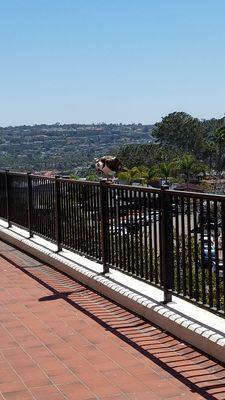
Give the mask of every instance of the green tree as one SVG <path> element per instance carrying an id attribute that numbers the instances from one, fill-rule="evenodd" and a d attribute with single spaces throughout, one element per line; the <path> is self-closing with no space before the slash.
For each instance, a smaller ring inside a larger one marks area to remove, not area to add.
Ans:
<path id="1" fill-rule="evenodd" d="M 92 173 L 94 174 L 90 174 L 86 176 L 87 181 L 95 182 L 99 182 L 100 180 L 100 179 L 99 175 Z"/>
<path id="2" fill-rule="evenodd" d="M 209 171 L 210 173 L 215 163 L 215 160 L 217 148 L 216 143 L 213 141 L 209 141 L 205 143 L 204 148 L 204 155 L 203 157 L 209 168 Z"/>
<path id="3" fill-rule="evenodd" d="M 146 181 L 148 177 L 148 170 L 146 167 L 140 166 L 142 167 L 134 167 L 118 174 L 119 179 L 123 181 L 126 181 L 129 185 L 133 183 L 133 182 L 137 180 L 141 180 Z"/>
<path id="4" fill-rule="evenodd" d="M 151 185 L 152 180 L 158 176 L 158 168 L 154 165 L 148 169 L 147 180 L 147 184 L 150 185 Z"/>
<path id="5" fill-rule="evenodd" d="M 174 149 L 179 150 L 186 153 L 191 153 L 198 154 L 202 149 L 204 141 L 203 132 L 201 121 L 184 112 L 175 112 L 170 114 L 163 118 L 161 122 L 155 124 L 155 126 L 152 132 L 153 135 L 160 144 L 169 146 Z"/>
<path id="6" fill-rule="evenodd" d="M 79 180 L 79 179 L 78 175 L 77 175 L 73 173 L 70 174 L 70 179 Z"/>
<path id="7" fill-rule="evenodd" d="M 168 163 L 164 162 L 160 164 L 158 169 L 159 171 L 160 176 L 166 180 L 167 183 L 168 179 L 168 178 L 172 176 L 174 172 L 177 168 L 177 164 L 176 162 L 172 162 Z"/>
<path id="8" fill-rule="evenodd" d="M 177 165 L 180 172 L 185 175 L 185 180 L 187 183 L 187 185 L 189 185 L 190 179 L 193 175 L 206 171 L 204 165 L 199 162 L 193 155 L 185 154 L 181 159 L 177 161 Z"/>
<path id="9" fill-rule="evenodd" d="M 173 160 L 176 155 L 178 155 L 178 152 L 171 150 L 168 146 L 164 147 L 158 143 L 147 143 L 149 144 L 133 145 L 129 145 L 125 146 L 118 150 L 117 156 L 123 163 L 128 169 L 135 167 L 139 167 L 144 166 L 150 168 L 159 163 L 164 162 L 169 162 Z"/>
<path id="10" fill-rule="evenodd" d="M 217 171 L 221 174 L 222 171 L 225 166 L 225 126 L 223 126 L 218 129 L 217 129 L 215 133 L 214 138 L 216 149 L 217 154 L 216 167 Z"/>

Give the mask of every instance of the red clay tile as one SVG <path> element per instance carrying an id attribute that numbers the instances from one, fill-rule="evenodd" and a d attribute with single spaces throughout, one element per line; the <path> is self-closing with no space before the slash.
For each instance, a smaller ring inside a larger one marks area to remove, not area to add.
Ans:
<path id="1" fill-rule="evenodd" d="M 60 400 L 65 399 L 64 395 L 62 393 L 59 389 L 52 385 L 47 385 L 49 386 L 45 386 L 31 389 L 32 394 L 35 396 L 35 399 L 40 400 Z"/>
<path id="2" fill-rule="evenodd" d="M 21 391 L 25 390 L 26 388 L 22 381 L 18 379 L 18 380 L 15 381 L 5 382 L 1 384 L 0 385 L 0 393 L 14 392 Z"/>
<path id="3" fill-rule="evenodd" d="M 128 394 L 128 399 L 131 400 L 162 400 L 162 398 L 156 394 L 150 391 L 146 391 L 146 392 L 137 393 L 133 394 Z"/>
<path id="4" fill-rule="evenodd" d="M 123 395 L 108 396 L 103 396 L 102 398 L 102 396 L 98 399 L 103 400 L 123 400 L 127 399 L 127 396 L 126 396 L 122 394 Z"/>
<path id="5" fill-rule="evenodd" d="M 96 400 L 96 398 L 93 393 L 92 393 L 85 387 L 80 383 L 76 383 L 72 384 L 64 385 L 59 385 L 58 387 L 62 393 L 66 395 L 67 396 L 69 400 L 89 400 L 95 398 Z"/>
<path id="6" fill-rule="evenodd" d="M 73 383 L 79 383 L 79 379 L 69 371 L 65 372 L 63 373 L 65 374 L 61 374 L 53 375 L 50 377 L 52 382 L 56 385 L 66 384 Z"/>
<path id="7" fill-rule="evenodd" d="M 214 400 L 225 399 L 225 367 L 156 327 L 127 311 L 59 272 L 34 260 L 22 253 L 0 242 L 0 271 L 1 277 L 0 310 L 0 399 L 3 392 L 5 399 L 27 400 L 32 398 L 29 389 L 36 400 L 75 400 L 99 399 L 118 400 L 124 399 L 141 400 L 161 400 L 169 398 L 171 400 L 193 400 L 208 398 L 213 395 Z M 23 266 L 22 271 L 10 263 L 10 259 L 19 266 Z M 1 259 L 1 249 L 9 260 Z M 30 268 L 31 265 L 37 265 L 37 268 Z M 25 275 L 26 268 L 30 275 Z M 35 276 L 40 281 L 35 281 Z M 49 289 L 43 285 L 49 285 Z"/>
<path id="8" fill-rule="evenodd" d="M 18 380 L 18 377 L 16 373 L 8 366 L 7 367 L 3 366 L 5 367 L 0 368 L 0 385 L 6 383 L 10 382 L 14 382 Z"/>
<path id="9" fill-rule="evenodd" d="M 23 390 L 21 391 L 13 391 L 5 393 L 3 393 L 3 398 L 6 400 L 33 400 L 33 397 L 28 390 Z"/>

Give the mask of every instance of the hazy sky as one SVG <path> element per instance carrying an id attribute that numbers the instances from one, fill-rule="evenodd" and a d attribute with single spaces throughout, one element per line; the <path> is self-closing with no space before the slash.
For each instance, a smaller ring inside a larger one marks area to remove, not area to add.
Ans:
<path id="1" fill-rule="evenodd" d="M 153 123 L 165 115 L 176 110 L 184 111 L 200 118 L 223 117 L 225 110 L 225 0 L 0 0 L 0 126 L 24 124 L 63 122 L 67 123 L 117 122 L 128 123 L 132 122 Z"/>

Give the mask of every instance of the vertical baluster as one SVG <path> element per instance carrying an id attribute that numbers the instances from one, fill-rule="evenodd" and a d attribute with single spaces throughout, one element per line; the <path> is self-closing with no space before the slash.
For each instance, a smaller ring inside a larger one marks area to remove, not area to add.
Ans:
<path id="1" fill-rule="evenodd" d="M 166 191 L 168 189 L 168 185 L 161 186 L 161 199 L 160 203 L 161 207 L 161 217 L 162 245 L 161 249 L 162 265 L 162 276 L 163 280 L 161 284 L 163 283 L 164 297 L 164 303 L 171 302 L 172 300 L 172 274 L 171 272 L 173 267 L 172 264 L 171 252 L 172 248 L 171 246 L 172 234 L 172 230 L 170 202 L 170 198 Z"/>
<path id="2" fill-rule="evenodd" d="M 29 171 L 27 174 L 27 194 L 28 214 L 28 227 L 29 235 L 30 239 L 33 235 L 32 226 L 32 187 L 31 174 Z"/>
<path id="3" fill-rule="evenodd" d="M 131 188 L 130 190 L 130 194 L 131 208 L 132 208 L 130 221 L 131 237 L 131 273 L 134 274 L 135 274 L 135 254 L 134 245 L 135 229 L 135 218 L 134 220 L 135 212 L 135 205 L 134 192 Z"/>
<path id="4" fill-rule="evenodd" d="M 218 212 L 217 201 L 214 201 L 214 224 L 214 228 L 215 248 L 215 256 L 214 265 L 215 281 L 215 286 L 214 291 L 216 299 L 216 306 L 217 310 L 220 310 L 221 305 L 220 304 L 220 293 L 219 274 L 219 265 L 218 246 L 218 233 L 219 235 L 218 228 Z"/>
<path id="5" fill-rule="evenodd" d="M 188 286 L 189 286 L 188 291 L 189 298 L 193 298 L 193 288 L 192 265 L 192 254 L 191 235 L 191 222 L 190 203 L 190 199 L 188 196 L 187 201 L 187 227 L 188 245 Z"/>
<path id="6" fill-rule="evenodd" d="M 84 209 L 83 217 L 85 233 L 85 253 L 88 254 L 89 254 L 89 249 L 90 245 L 88 231 L 88 212 L 87 201 L 88 203 L 87 194 L 87 187 L 84 183 L 83 186 L 83 211 Z"/>
<path id="7" fill-rule="evenodd" d="M 154 265 L 155 279 L 155 283 L 157 284 L 159 283 L 159 279 L 158 262 L 158 240 L 159 238 L 157 236 L 157 229 L 156 204 L 156 196 L 154 192 L 153 194 L 153 223 L 154 231 L 153 229 L 154 235 L 154 245 L 153 243 L 154 249 Z"/>
<path id="8" fill-rule="evenodd" d="M 181 197 L 181 233 L 182 251 L 182 277 L 183 295 L 185 296 L 187 295 L 186 284 L 186 250 L 185 231 L 185 225 L 184 206 L 184 199 L 185 198 Z"/>
<path id="9" fill-rule="evenodd" d="M 80 251 L 81 251 L 81 240 L 80 223 L 79 205 L 79 184 L 77 182 L 73 184 L 75 185 L 74 186 L 76 195 L 75 205 L 76 215 L 76 221 L 77 221 L 76 225 L 76 229 L 77 245 L 77 250 Z"/>
<path id="10" fill-rule="evenodd" d="M 11 226 L 10 209 L 10 188 L 9 171 L 7 170 L 5 170 L 5 180 L 6 196 L 6 213 L 7 217 L 8 227 L 9 229 Z"/>
<path id="11" fill-rule="evenodd" d="M 221 213 L 222 231 L 222 252 L 223 268 L 221 272 L 222 272 L 222 280 L 223 288 L 222 292 L 223 306 L 223 313 L 225 313 L 225 202 L 223 201 L 221 201 Z"/>
<path id="12" fill-rule="evenodd" d="M 126 188 L 125 192 L 126 192 L 125 198 L 126 200 L 126 217 L 127 225 L 126 223 L 127 231 L 127 271 L 130 272 L 131 272 L 131 265 L 130 267 L 131 261 L 131 234 L 132 236 L 131 229 L 131 221 L 130 217 L 131 209 L 129 205 L 131 200 L 130 193 L 130 189 Z"/>
<path id="13" fill-rule="evenodd" d="M 193 218 L 194 228 L 193 226 L 194 232 L 194 280 L 195 284 L 194 293 L 194 297 L 198 303 L 199 299 L 199 264 L 198 249 L 197 230 L 198 230 L 197 223 L 197 209 L 196 200 L 194 197 L 193 202 Z"/>
<path id="14" fill-rule="evenodd" d="M 99 255 L 99 259 L 100 261 L 102 257 L 101 242 L 101 217 L 100 212 L 101 214 L 100 201 L 100 184 L 97 188 L 97 201 L 98 217 L 97 221 L 98 227 L 98 249 Z"/>
<path id="15" fill-rule="evenodd" d="M 93 223 L 93 190 L 92 192 L 93 186 L 90 185 L 88 188 L 88 200 L 89 218 L 89 229 L 90 247 L 90 255 L 94 257 L 94 240 Z"/>
<path id="16" fill-rule="evenodd" d="M 202 277 L 202 303 L 205 304 L 206 304 L 206 294 L 205 275 L 205 265 L 204 267 L 205 262 L 204 245 L 204 212 L 203 201 L 204 200 L 200 199 L 200 231 L 201 249 L 201 259 Z"/>
<path id="17" fill-rule="evenodd" d="M 109 193 L 109 197 L 110 205 L 109 203 L 110 211 L 110 228 L 109 232 L 110 238 L 110 263 L 113 267 L 115 260 L 115 256 L 114 252 L 115 252 L 113 229 L 115 217 L 115 210 L 113 202 L 113 191 L 111 187 Z"/>
<path id="18" fill-rule="evenodd" d="M 98 237 L 98 220 L 99 220 L 98 216 L 97 201 L 98 191 L 98 187 L 96 186 L 94 186 L 94 232 L 95 248 L 95 252 L 96 258 L 99 258 L 99 254 Z"/>
<path id="19" fill-rule="evenodd" d="M 60 200 L 60 195 L 59 180 L 59 176 L 55 176 L 55 237 L 57 248 L 57 252 L 61 251 L 62 250 L 61 241 L 62 243 L 61 236 L 61 219 Z"/>
<path id="20" fill-rule="evenodd" d="M 138 191 L 134 190 L 134 194 L 135 212 L 135 237 L 134 235 L 135 243 L 135 275 L 138 276 L 139 276 L 139 248 L 138 235 L 140 227 L 140 218 L 138 223 L 137 213 L 138 209 L 138 205 L 137 192 Z"/>
<path id="21" fill-rule="evenodd" d="M 143 242 L 144 248 L 144 277 L 147 281 L 149 278 L 149 264 L 148 257 L 147 238 L 147 226 L 151 225 L 149 213 L 147 216 L 147 206 L 146 204 L 147 194 L 145 191 L 143 194 L 143 206 L 144 216 L 143 214 L 144 224 L 143 228 L 144 230 L 144 244 Z"/>
<path id="22" fill-rule="evenodd" d="M 122 225 L 122 238 L 123 256 L 123 270 L 127 271 L 127 259 L 128 255 L 127 250 L 127 226 L 125 218 L 125 202 L 124 189 L 122 189 L 121 192 L 122 211 L 121 221 Z"/>
<path id="23" fill-rule="evenodd" d="M 180 257 L 180 232 L 179 213 L 179 199 L 178 195 L 176 195 L 175 200 L 175 213 L 176 239 L 176 266 L 177 268 L 176 273 L 177 271 L 176 288 L 177 292 L 180 293 L 181 291 L 180 269 L 181 268 Z"/>
<path id="24" fill-rule="evenodd" d="M 108 240 L 109 236 L 109 224 L 108 222 L 109 218 L 108 207 L 109 203 L 108 198 L 108 190 L 107 183 L 103 179 L 100 183 L 100 194 L 101 226 L 101 245 L 102 255 L 103 273 L 105 273 L 109 272 L 108 260 L 109 258 L 109 244 Z"/>
<path id="25" fill-rule="evenodd" d="M 139 209 L 138 207 L 139 213 L 140 228 L 139 239 L 139 258 L 140 266 L 139 275 L 142 279 L 144 277 L 144 273 L 143 258 L 143 223 L 145 223 L 146 222 L 142 219 L 144 215 L 144 213 L 142 216 L 142 210 L 143 206 L 142 205 L 144 193 L 141 190 L 137 193 L 139 194 Z"/>
<path id="26" fill-rule="evenodd" d="M 151 193 L 148 192 L 148 209 L 149 227 L 148 231 L 149 239 L 148 241 L 149 245 L 149 267 L 150 271 L 149 275 L 150 279 L 150 282 L 154 282 L 153 263 L 153 255 L 152 236 L 152 228 L 153 224 L 152 217 L 152 197 Z"/>
<path id="27" fill-rule="evenodd" d="M 78 244 L 77 227 L 77 213 L 76 196 L 76 184 L 73 182 L 72 181 L 70 185 L 71 189 L 72 199 L 73 219 L 72 227 L 73 231 L 73 249 L 78 250 Z"/>
<path id="28" fill-rule="evenodd" d="M 207 227 L 208 245 L 208 278 L 209 296 L 209 306 L 212 307 L 213 305 L 213 300 L 212 281 L 212 252 L 211 233 L 211 228 L 210 224 L 211 220 L 210 203 L 211 202 L 207 200 Z"/>

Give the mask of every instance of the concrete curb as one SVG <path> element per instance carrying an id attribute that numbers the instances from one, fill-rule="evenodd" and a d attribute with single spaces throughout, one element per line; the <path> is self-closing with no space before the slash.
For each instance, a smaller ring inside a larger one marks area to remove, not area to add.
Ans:
<path id="1" fill-rule="evenodd" d="M 190 319 L 183 314 L 173 311 L 168 305 L 163 305 L 158 301 L 153 301 L 146 297 L 133 291 L 117 282 L 111 280 L 109 275 L 104 276 L 85 267 L 85 258 L 83 257 L 83 265 L 77 263 L 66 258 L 60 253 L 56 253 L 40 245 L 29 239 L 23 237 L 12 230 L 0 226 L 0 239 L 14 246 L 45 263 L 50 265 L 63 272 L 89 287 L 111 299 L 155 324 L 179 338 L 196 347 L 209 355 L 214 357 L 224 363 L 225 361 L 225 319 L 224 322 L 224 329 L 216 330 L 211 326 L 199 324 L 198 317 Z M 197 316 L 199 308 L 195 306 Z"/>

